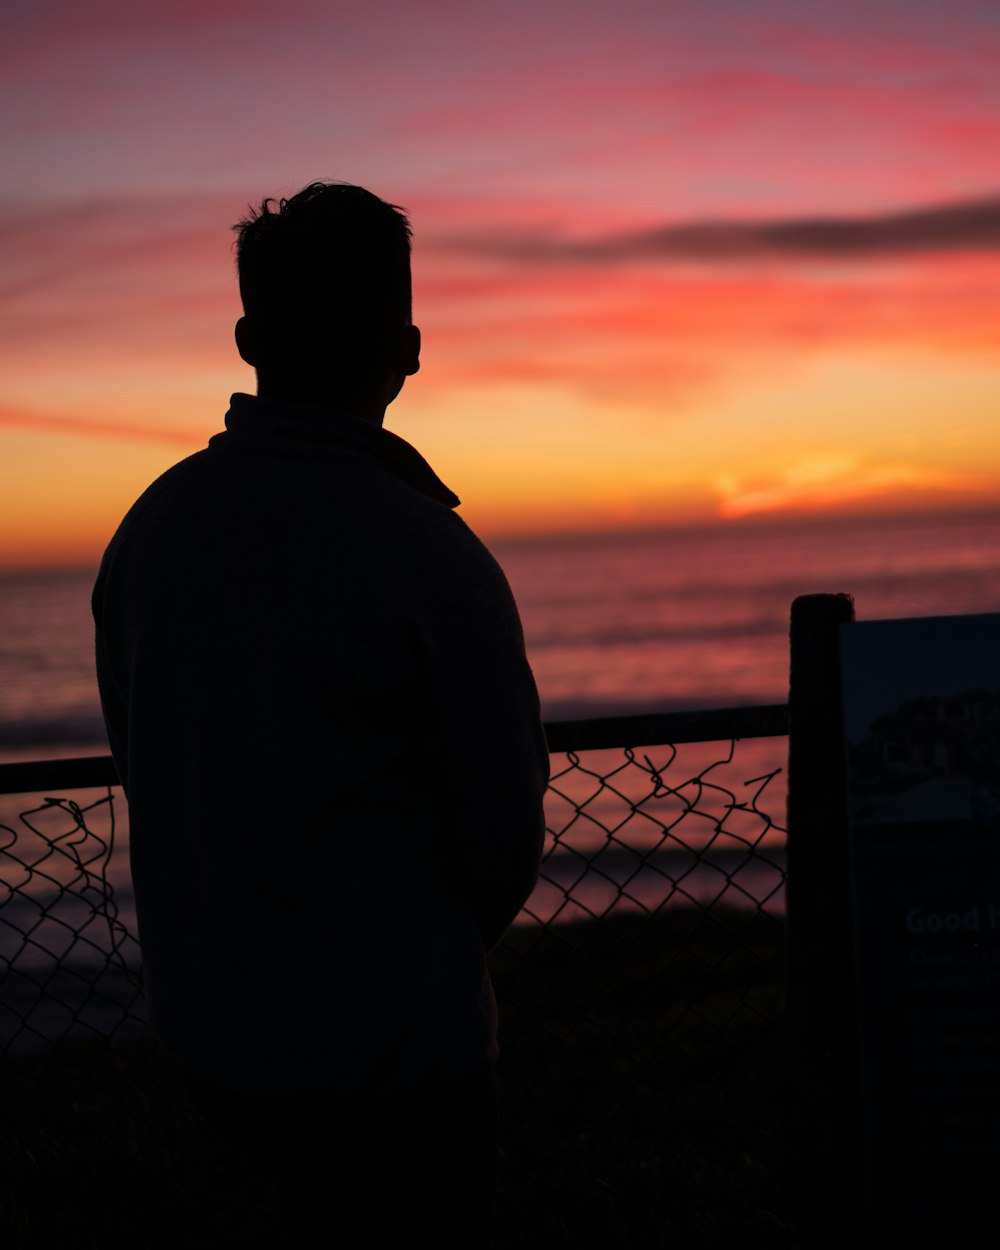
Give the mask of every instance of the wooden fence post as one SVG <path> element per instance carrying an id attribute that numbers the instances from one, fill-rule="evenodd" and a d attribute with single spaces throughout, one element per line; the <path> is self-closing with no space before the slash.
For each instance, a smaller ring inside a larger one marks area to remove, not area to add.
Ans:
<path id="1" fill-rule="evenodd" d="M 800 596 L 792 604 L 789 721 L 787 892 L 787 1096 L 786 1121 L 787 1171 L 792 1209 L 809 1246 L 842 1245 L 861 1200 L 862 1174 L 854 940 L 845 755 L 838 636 L 839 625 L 854 620 L 853 600 L 846 594 Z"/>

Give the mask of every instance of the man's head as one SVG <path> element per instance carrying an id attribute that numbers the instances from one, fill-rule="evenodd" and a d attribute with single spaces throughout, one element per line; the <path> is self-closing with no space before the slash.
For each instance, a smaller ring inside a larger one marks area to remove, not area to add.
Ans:
<path id="1" fill-rule="evenodd" d="M 235 226 L 240 291 L 245 314 L 235 329 L 240 355 L 258 371 L 258 392 L 265 397 L 333 405 L 379 419 L 408 376 L 419 369 L 420 332 L 413 326 L 409 223 L 403 211 L 360 187 L 344 184 L 315 182 L 288 199 L 266 200 Z"/>

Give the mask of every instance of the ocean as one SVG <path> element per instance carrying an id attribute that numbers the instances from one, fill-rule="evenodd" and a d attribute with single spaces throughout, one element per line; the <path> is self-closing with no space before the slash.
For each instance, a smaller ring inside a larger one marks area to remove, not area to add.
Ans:
<path id="1" fill-rule="evenodd" d="M 756 523 L 653 532 L 522 539 L 491 544 L 520 605 L 528 650 L 548 720 L 783 701 L 787 698 L 789 609 L 798 594 L 839 591 L 853 594 L 859 619 L 1000 611 L 1000 512 L 989 514 Z M 522 919 L 544 923 L 600 915 L 608 908 L 725 903 L 783 911 L 785 740 L 644 747 L 629 759 L 619 751 L 587 752 L 581 766 L 558 757 L 545 811 L 553 839 L 540 883 Z M 104 1029 L 134 989 L 120 961 L 100 971 L 105 997 L 80 994 L 116 939 L 127 964 L 138 957 L 134 941 L 109 925 L 99 879 L 81 886 L 80 858 L 105 874 L 121 924 L 135 932 L 127 859 L 127 809 L 119 799 L 111 806 L 99 790 L 61 797 L 91 808 L 85 817 L 90 834 L 78 833 L 74 807 L 45 805 L 46 795 L 0 797 L 0 954 L 24 974 L 8 981 L 6 1023 L 0 1018 L 0 1045 L 16 1035 L 28 1046 L 59 1034 L 66 1011 L 49 997 L 39 1001 L 37 985 L 52 982 L 52 959 L 62 960 L 64 988 L 83 1025 Z M 93 668 L 89 597 L 94 569 L 0 573 L 0 762 L 106 753 Z M 103 856 L 114 818 L 115 850 L 106 865 Z M 32 1034 L 21 1030 L 30 1013 Z"/>
<path id="2" fill-rule="evenodd" d="M 854 595 L 859 619 L 1000 611 L 1000 511 L 996 513 L 742 523 L 643 533 L 628 532 L 496 541 L 491 547 L 506 572 L 521 610 L 528 652 L 548 719 L 784 701 L 787 696 L 789 609 L 799 594 L 840 591 Z M 0 573 L 0 760 L 98 753 L 106 750 L 94 676 L 89 596 L 95 569 Z"/>

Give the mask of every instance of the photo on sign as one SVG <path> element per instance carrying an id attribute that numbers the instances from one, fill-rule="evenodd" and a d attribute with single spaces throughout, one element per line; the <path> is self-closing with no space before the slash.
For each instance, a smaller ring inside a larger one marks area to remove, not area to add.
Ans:
<path id="1" fill-rule="evenodd" d="M 981 833 L 1000 833 L 1000 615 L 866 622 L 844 626 L 842 634 L 842 665 L 852 825 L 958 824 Z"/>

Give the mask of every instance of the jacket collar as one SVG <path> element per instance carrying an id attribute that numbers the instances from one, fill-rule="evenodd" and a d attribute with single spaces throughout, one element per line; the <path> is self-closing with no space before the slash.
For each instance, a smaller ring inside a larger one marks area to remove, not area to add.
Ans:
<path id="1" fill-rule="evenodd" d="M 456 508 L 461 501 L 438 477 L 423 457 L 406 441 L 382 427 L 341 411 L 324 407 L 264 400 L 244 393 L 234 393 L 225 420 L 226 432 L 213 437 L 209 443 L 220 446 L 239 446 L 265 451 L 305 451 L 307 443 L 312 454 L 349 453 L 380 461 L 412 487 L 449 508 Z"/>

